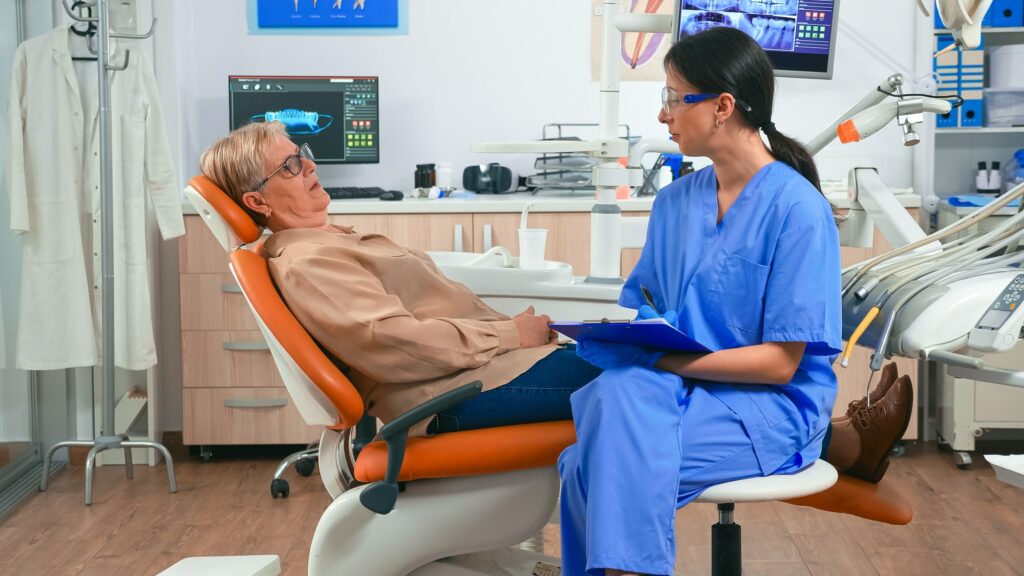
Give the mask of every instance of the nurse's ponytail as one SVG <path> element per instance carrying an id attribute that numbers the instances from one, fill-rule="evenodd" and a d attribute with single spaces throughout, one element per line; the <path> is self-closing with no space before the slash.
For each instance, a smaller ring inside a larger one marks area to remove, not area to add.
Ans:
<path id="1" fill-rule="evenodd" d="M 674 44 L 665 57 L 665 69 L 674 71 L 702 93 L 729 93 L 737 100 L 736 111 L 744 123 L 765 133 L 772 155 L 798 172 L 821 192 L 820 178 L 812 155 L 806 146 L 780 132 L 772 121 L 775 85 L 773 66 L 764 50 L 748 35 L 736 29 L 725 27 L 716 27 L 685 38 Z M 833 213 L 839 219 L 834 206 Z"/>

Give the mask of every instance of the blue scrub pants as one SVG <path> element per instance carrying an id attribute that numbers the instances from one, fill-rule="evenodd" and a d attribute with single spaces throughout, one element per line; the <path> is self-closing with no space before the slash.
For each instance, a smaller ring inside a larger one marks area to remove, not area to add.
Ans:
<path id="1" fill-rule="evenodd" d="M 558 464 L 562 484 L 561 493 L 562 572 L 563 576 L 604 575 L 604 567 L 655 575 L 673 575 L 675 559 L 674 511 L 697 498 L 707 487 L 729 481 L 763 475 L 741 418 L 699 384 L 687 384 L 677 375 L 639 367 L 609 369 L 570 397 L 578 441 L 561 454 Z M 798 467 L 793 460 L 774 473 L 796 472 Z"/>

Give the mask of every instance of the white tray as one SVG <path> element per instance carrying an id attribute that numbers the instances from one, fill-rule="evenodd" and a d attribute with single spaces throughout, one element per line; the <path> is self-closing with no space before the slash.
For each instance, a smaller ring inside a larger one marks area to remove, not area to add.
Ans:
<path id="1" fill-rule="evenodd" d="M 1020 455 L 984 455 L 985 459 L 992 465 L 995 471 L 997 479 L 1008 484 L 1024 489 L 1024 454 Z"/>

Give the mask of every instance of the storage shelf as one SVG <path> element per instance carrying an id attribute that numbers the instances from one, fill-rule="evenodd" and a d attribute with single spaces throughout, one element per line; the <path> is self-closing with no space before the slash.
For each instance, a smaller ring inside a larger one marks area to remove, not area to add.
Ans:
<path id="1" fill-rule="evenodd" d="M 1019 133 L 1024 134 L 1024 127 L 968 127 L 966 128 L 937 128 L 935 132 L 938 135 L 961 134 L 1008 134 Z"/>

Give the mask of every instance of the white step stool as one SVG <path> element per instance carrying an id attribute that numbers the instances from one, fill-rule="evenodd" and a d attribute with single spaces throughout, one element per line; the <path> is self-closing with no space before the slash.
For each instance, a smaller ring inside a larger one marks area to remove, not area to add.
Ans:
<path id="1" fill-rule="evenodd" d="M 276 555 L 262 555 L 260 556 L 192 557 L 181 560 L 156 576 L 279 576 L 281 572 L 280 558 Z"/>

